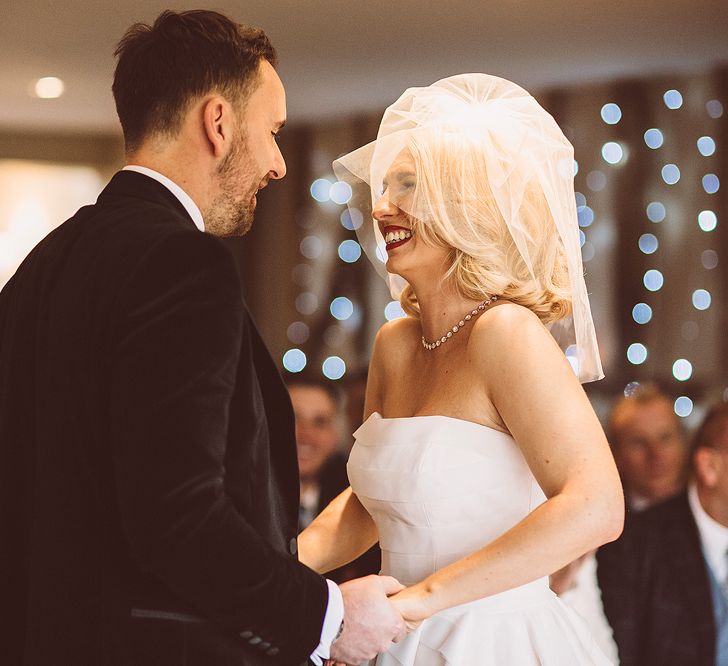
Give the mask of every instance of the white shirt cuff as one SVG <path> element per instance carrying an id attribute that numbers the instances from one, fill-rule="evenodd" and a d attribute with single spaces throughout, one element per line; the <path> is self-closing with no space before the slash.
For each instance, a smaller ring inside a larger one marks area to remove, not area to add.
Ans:
<path id="1" fill-rule="evenodd" d="M 311 656 L 311 661 L 317 666 L 322 666 L 324 660 L 329 659 L 331 645 L 337 634 L 344 618 L 344 606 L 342 594 L 338 586 L 333 581 L 326 579 L 329 595 L 326 613 L 323 624 L 320 641 L 319 645 Z"/>

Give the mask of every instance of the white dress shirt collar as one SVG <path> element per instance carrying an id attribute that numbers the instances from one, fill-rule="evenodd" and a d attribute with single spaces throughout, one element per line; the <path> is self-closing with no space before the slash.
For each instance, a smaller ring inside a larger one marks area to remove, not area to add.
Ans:
<path id="1" fill-rule="evenodd" d="M 194 223 L 200 231 L 205 231 L 204 221 L 200 209 L 186 192 L 174 182 L 162 174 L 154 170 L 147 167 L 136 165 L 127 165 L 122 170 L 138 172 L 155 180 L 163 185 L 178 199 L 192 219 Z"/>
<path id="2" fill-rule="evenodd" d="M 688 501 L 699 532 L 704 555 L 718 583 L 723 584 L 728 578 L 728 528 L 722 525 L 709 516 L 702 506 L 700 502 L 696 485 L 692 482 L 688 488 Z"/>

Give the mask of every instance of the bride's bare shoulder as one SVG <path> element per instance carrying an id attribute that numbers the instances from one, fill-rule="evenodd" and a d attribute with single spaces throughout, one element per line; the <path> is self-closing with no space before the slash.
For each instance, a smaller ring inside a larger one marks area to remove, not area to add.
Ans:
<path id="1" fill-rule="evenodd" d="M 418 320 L 409 316 L 396 319 L 386 323 L 380 328 L 376 336 L 374 345 L 373 358 L 387 366 L 402 360 L 416 348 L 421 336 L 421 328 Z"/>
<path id="2" fill-rule="evenodd" d="M 472 358 L 490 364 L 497 358 L 499 363 L 506 362 L 517 362 L 533 355 L 559 353 L 558 347 L 549 332 L 536 314 L 526 307 L 508 302 L 504 302 L 483 313 L 475 323 L 468 347 Z"/>

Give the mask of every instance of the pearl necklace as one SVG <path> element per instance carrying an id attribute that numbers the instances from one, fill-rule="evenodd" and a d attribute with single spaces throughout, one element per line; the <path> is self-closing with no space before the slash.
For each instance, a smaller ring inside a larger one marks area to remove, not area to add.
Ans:
<path id="1" fill-rule="evenodd" d="M 433 350 L 445 343 L 469 321 L 475 316 L 483 312 L 489 305 L 497 300 L 498 296 L 494 295 L 480 304 L 474 309 L 467 314 L 455 325 L 440 338 L 432 342 L 428 342 L 423 335 L 421 339 L 423 347 L 429 351 Z"/>

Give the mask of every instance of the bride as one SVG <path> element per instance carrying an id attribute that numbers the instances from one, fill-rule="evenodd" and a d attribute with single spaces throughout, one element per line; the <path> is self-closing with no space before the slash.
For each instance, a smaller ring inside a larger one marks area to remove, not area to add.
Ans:
<path id="1" fill-rule="evenodd" d="M 299 559 L 321 573 L 343 566 L 379 541 L 382 551 L 382 573 L 395 577 L 407 588 L 390 598 L 410 626 L 409 636 L 373 661 L 379 666 L 442 665 L 554 666 L 607 664 L 580 618 L 561 603 L 548 587 L 548 575 L 621 533 L 624 507 L 620 482 L 604 434 L 580 384 L 603 376 L 583 277 L 573 185 L 573 149 L 554 121 L 525 90 L 506 80 L 480 73 L 446 78 L 426 88 L 410 88 L 384 114 L 376 141 L 334 162 L 337 176 L 353 185 L 352 207 L 370 207 L 374 225 L 361 231 L 360 240 L 375 266 L 384 273 L 408 316 L 383 325 L 376 338 L 369 371 L 364 424 L 357 432 L 347 468 L 351 485 L 300 535 Z"/>

